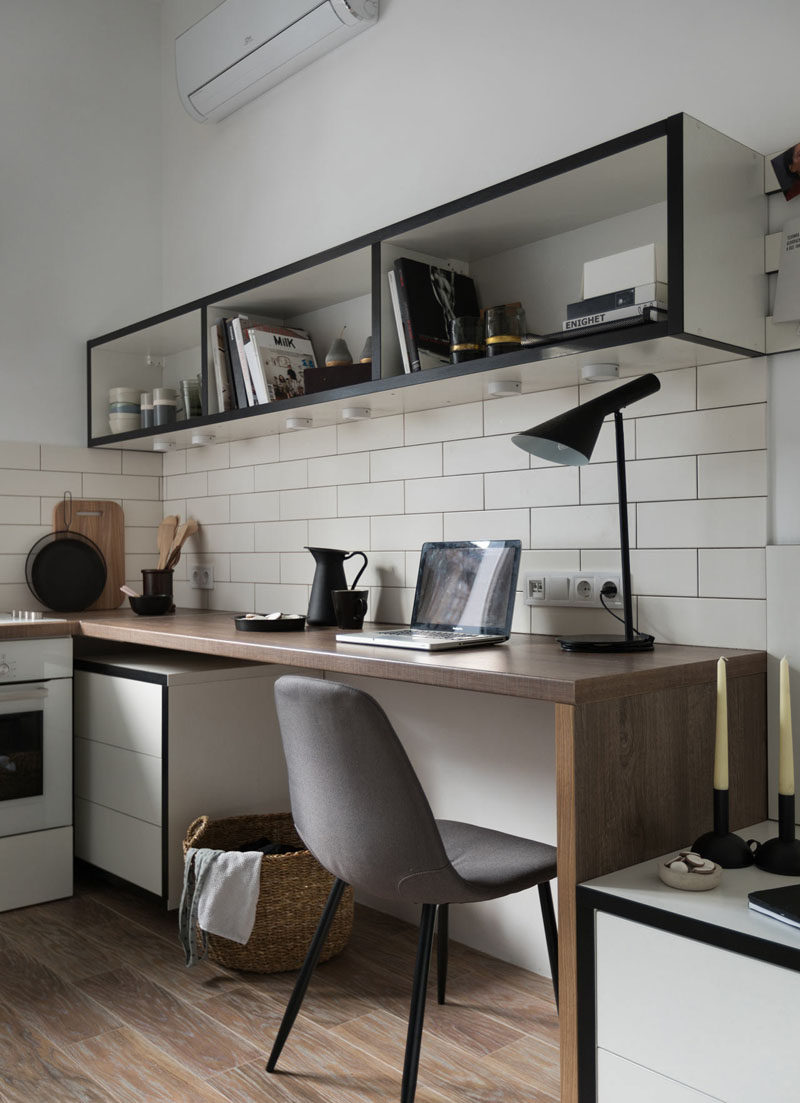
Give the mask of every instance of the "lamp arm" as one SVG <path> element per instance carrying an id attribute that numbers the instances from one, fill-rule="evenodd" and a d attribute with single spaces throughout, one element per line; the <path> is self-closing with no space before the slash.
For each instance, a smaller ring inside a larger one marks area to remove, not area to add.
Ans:
<path id="1" fill-rule="evenodd" d="M 660 382 L 654 373 L 649 373 L 638 377 L 583 404 L 582 409 L 586 413 L 591 407 L 602 413 L 604 417 L 656 392 L 660 389 Z"/>
<path id="2" fill-rule="evenodd" d="M 621 411 L 617 409 L 614 413 L 618 494 L 621 557 L 621 578 L 623 594 L 625 638 L 628 642 L 634 639 L 631 586 L 627 491 L 626 480 L 623 422 Z"/>

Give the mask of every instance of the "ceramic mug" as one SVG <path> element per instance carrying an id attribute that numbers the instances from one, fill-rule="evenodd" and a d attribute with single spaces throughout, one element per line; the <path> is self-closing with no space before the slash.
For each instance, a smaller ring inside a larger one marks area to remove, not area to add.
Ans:
<path id="1" fill-rule="evenodd" d="M 367 608 L 368 591 L 364 589 L 340 589 L 331 591 L 331 595 L 336 619 L 337 626 L 342 629 L 353 629 L 357 630 L 362 628 Z"/>

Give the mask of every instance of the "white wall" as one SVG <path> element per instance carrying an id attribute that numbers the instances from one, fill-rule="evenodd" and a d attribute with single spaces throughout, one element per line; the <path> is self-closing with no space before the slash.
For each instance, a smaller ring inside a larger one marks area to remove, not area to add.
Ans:
<path id="1" fill-rule="evenodd" d="M 164 282 L 166 306 L 176 304 L 257 274 L 682 110 L 764 153 L 785 147 L 798 137 L 794 44 L 800 35 L 800 8 L 789 0 L 760 5 L 726 1 L 617 0 L 610 6 L 583 0 L 567 4 L 527 0 L 382 0 L 379 24 L 281 84 L 219 124 L 197 124 L 181 108 L 171 75 L 174 37 L 216 5 L 214 0 L 164 0 Z"/>
<path id="2" fill-rule="evenodd" d="M 159 5 L 149 0 L 3 0 L 0 22 L 0 332 L 0 440 L 45 442 L 76 445 L 86 440 L 85 340 L 158 310 L 161 298 L 160 257 L 160 102 Z"/>

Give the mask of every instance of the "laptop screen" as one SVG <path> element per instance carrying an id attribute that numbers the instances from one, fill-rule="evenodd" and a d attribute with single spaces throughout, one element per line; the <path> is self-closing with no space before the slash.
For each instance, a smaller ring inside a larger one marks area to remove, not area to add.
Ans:
<path id="1" fill-rule="evenodd" d="M 522 543 L 517 540 L 431 542 L 423 544 L 411 623 L 411 629 L 440 630 L 452 628 L 473 632 L 508 635 L 510 631 Z"/>

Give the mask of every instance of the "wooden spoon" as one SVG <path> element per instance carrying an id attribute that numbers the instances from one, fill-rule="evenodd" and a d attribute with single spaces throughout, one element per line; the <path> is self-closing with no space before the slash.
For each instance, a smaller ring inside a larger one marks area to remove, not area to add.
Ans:
<path id="1" fill-rule="evenodd" d="M 198 521 L 189 518 L 186 522 L 179 526 L 175 534 L 166 562 L 166 569 L 173 569 L 179 560 L 182 547 L 186 540 L 197 532 L 199 528 Z"/>
<path id="2" fill-rule="evenodd" d="M 170 515 L 163 519 L 158 528 L 157 539 L 157 543 L 159 555 L 158 566 L 159 569 L 165 569 L 167 565 L 167 561 L 170 554 L 179 520 L 178 515 Z"/>

